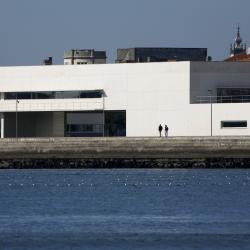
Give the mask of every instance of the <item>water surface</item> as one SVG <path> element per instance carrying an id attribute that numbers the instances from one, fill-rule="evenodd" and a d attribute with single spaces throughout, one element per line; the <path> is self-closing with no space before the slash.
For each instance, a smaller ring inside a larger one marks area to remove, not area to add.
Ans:
<path id="1" fill-rule="evenodd" d="M 94 250 L 99 249 L 109 250 L 116 249 L 126 250 L 131 249 L 177 249 L 250 249 L 250 170 L 182 170 L 119 169 L 115 170 L 0 170 L 0 249 L 13 250 L 31 250 L 49 249 L 53 250 L 80 249 Z"/>

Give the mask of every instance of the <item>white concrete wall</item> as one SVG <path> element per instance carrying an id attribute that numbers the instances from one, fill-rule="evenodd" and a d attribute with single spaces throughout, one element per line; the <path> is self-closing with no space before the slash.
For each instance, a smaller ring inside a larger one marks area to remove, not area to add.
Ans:
<path id="1" fill-rule="evenodd" d="M 132 63 L 127 78 L 127 96 L 123 96 L 127 98 L 127 136 L 158 136 L 158 128 L 159 124 L 166 124 L 174 129 L 168 132 L 173 135 L 184 134 L 186 130 L 183 126 L 183 121 L 186 115 L 183 111 L 183 108 L 189 104 L 189 81 L 190 77 L 189 64 L 188 62 L 184 62 L 180 63 L 166 63 L 138 64 L 141 66 L 133 67 Z M 121 91 L 126 93 L 126 90 Z"/>
<path id="2" fill-rule="evenodd" d="M 92 90 L 103 89 L 104 87 L 103 75 L 108 67 L 108 65 L 85 65 L 84 67 L 81 65 L 53 65 L 49 66 L 29 66 L 7 67 L 0 67 L 0 92 L 11 92 L 34 91 L 56 91 L 79 90 L 85 89 L 88 90 Z"/>
<path id="3" fill-rule="evenodd" d="M 212 136 L 241 135 L 250 135 L 250 112 L 248 111 L 250 108 L 250 103 L 243 103 L 245 104 L 240 103 L 236 104 L 226 103 L 228 104 L 212 104 L 212 109 L 210 104 L 193 104 L 185 111 L 191 114 L 187 120 L 189 125 L 187 127 L 188 129 L 184 132 L 188 135 L 199 136 L 211 136 L 211 116 L 212 118 Z M 221 128 L 221 121 L 241 121 L 245 119 L 248 123 L 248 128 Z"/>
<path id="4" fill-rule="evenodd" d="M 250 103 L 241 104 L 241 103 L 235 104 L 237 103 L 233 104 L 213 104 L 212 112 L 213 116 L 213 135 L 225 135 L 223 136 L 230 135 L 250 135 Z M 241 121 L 245 119 L 248 123 L 248 128 L 221 128 L 221 121 Z"/>

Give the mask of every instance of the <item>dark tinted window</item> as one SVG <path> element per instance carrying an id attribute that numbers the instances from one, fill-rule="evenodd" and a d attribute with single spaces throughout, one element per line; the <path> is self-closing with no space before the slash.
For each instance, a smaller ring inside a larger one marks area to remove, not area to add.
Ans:
<path id="1" fill-rule="evenodd" d="M 53 91 L 33 92 L 29 92 L 5 93 L 5 99 L 9 100 L 18 98 L 16 99 L 61 99 L 80 98 L 101 98 L 103 94 L 103 92 L 98 90 L 96 91 Z"/>
<path id="2" fill-rule="evenodd" d="M 116 136 L 126 136 L 126 111 L 106 111 L 105 114 L 105 136 L 111 136 L 109 137 Z"/>
<path id="3" fill-rule="evenodd" d="M 247 128 L 247 121 L 221 121 L 221 127 L 224 128 Z"/>

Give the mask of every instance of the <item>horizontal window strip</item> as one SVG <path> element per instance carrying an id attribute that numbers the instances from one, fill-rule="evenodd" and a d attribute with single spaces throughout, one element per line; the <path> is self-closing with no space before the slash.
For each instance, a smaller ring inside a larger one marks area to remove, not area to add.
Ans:
<path id="1" fill-rule="evenodd" d="M 65 99 L 84 98 L 100 98 L 104 95 L 102 90 L 97 90 L 95 91 L 50 91 L 30 92 L 15 92 L 5 93 L 4 95 L 4 99 L 8 100 L 21 99 Z"/>

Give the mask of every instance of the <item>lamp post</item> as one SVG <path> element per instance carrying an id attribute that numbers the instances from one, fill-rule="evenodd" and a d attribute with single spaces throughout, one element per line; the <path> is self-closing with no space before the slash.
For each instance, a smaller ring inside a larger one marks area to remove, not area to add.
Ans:
<path id="1" fill-rule="evenodd" d="M 211 132 L 210 130 L 210 135 L 213 136 L 213 113 L 212 98 L 212 90 L 208 90 L 208 91 L 210 98 L 210 119 L 211 125 L 210 123 L 210 128 Z"/>
<path id="2" fill-rule="evenodd" d="M 105 137 L 105 99 L 103 98 L 105 98 L 104 94 L 104 90 L 102 93 L 103 103 L 103 137 Z"/>
<path id="3" fill-rule="evenodd" d="M 19 100 L 17 98 L 17 93 L 16 96 L 16 140 L 18 140 L 18 106 Z"/>

